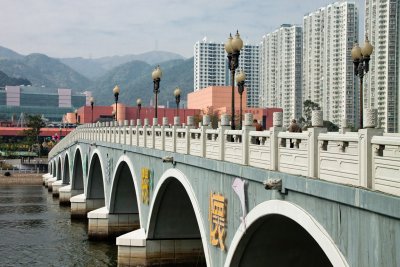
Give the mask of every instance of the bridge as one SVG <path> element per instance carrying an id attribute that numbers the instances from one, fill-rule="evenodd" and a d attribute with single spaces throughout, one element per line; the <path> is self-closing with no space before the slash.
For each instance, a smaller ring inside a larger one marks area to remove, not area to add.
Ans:
<path id="1" fill-rule="evenodd" d="M 193 117 L 187 117 L 187 125 L 181 124 L 178 116 L 171 125 L 164 117 L 160 126 L 155 118 L 151 126 L 148 121 L 123 121 L 81 125 L 57 144 L 49 153 L 49 173 L 44 176 L 44 182 L 54 196 L 59 196 L 60 205 L 71 205 L 71 217 L 88 219 L 89 239 L 116 239 L 119 266 L 128 266 L 188 263 L 194 266 L 400 266 L 400 134 L 384 134 L 372 124 L 364 123 L 368 128 L 353 132 L 343 128 L 333 134 L 322 127 L 322 114 L 313 111 L 313 127 L 301 133 L 286 132 L 282 127 L 282 113 L 274 113 L 274 126 L 266 131 L 254 131 L 251 114 L 246 114 L 242 130 L 230 130 L 228 115 L 223 115 L 217 130 L 210 127 L 210 116 L 204 116 L 202 122 L 195 126 Z"/>

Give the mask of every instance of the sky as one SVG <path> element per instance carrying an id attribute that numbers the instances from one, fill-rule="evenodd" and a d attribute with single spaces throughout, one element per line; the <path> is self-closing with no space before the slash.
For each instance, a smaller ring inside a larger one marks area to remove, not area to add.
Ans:
<path id="1" fill-rule="evenodd" d="M 282 24 L 294 24 L 301 25 L 303 16 L 308 13 L 334 2 L 334 0 L 177 0 L 38 0 L 0 0 L 0 46 L 6 47 L 24 55 L 31 53 L 43 53 L 53 57 L 73 57 L 96 58 L 117 55 L 138 54 L 155 50 L 160 50 L 178 53 L 185 57 L 193 57 L 193 46 L 196 41 L 201 41 L 205 36 L 209 41 L 220 42 L 225 42 L 230 32 L 234 33 L 238 29 L 244 41 L 251 44 L 258 44 L 264 35 L 275 30 Z M 364 5 L 364 0 L 354 0 L 358 5 L 362 16 Z"/>

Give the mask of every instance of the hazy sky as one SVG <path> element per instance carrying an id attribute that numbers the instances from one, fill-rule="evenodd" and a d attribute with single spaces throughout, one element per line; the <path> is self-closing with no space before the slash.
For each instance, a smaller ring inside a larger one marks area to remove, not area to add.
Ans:
<path id="1" fill-rule="evenodd" d="M 243 39 L 250 43 L 259 43 L 263 35 L 272 31 L 284 23 L 297 24 L 302 24 L 303 15 L 335 1 L 330 0 L 213 0 L 107 0 L 0 0 L 0 45 L 11 49 L 22 54 L 27 54 L 37 52 L 46 54 L 53 57 L 72 57 L 76 56 L 97 58 L 104 56 L 136 54 L 154 50 L 164 50 L 178 53 L 186 57 L 193 57 L 193 46 L 195 42 L 201 40 L 206 36 L 212 41 L 224 42 L 229 34 L 239 29 Z M 354 0 L 358 4 L 363 14 L 364 0 Z"/>

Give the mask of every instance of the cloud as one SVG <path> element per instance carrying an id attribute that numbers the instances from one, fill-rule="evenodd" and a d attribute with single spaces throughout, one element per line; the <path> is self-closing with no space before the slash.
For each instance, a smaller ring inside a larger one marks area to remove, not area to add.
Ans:
<path id="1" fill-rule="evenodd" d="M 87 56 L 91 55 L 94 57 L 140 53 L 152 50 L 156 48 L 179 53 L 187 57 L 192 56 L 194 43 L 207 35 L 211 41 L 224 42 L 229 33 L 239 29 L 244 39 L 251 43 L 258 43 L 264 34 L 272 31 L 284 23 L 302 24 L 303 15 L 332 2 L 327 0 L 304 0 L 300 2 L 296 0 L 267 1 L 263 0 L 199 0 L 195 1 L 181 0 L 159 0 L 155 1 L 119 0 L 110 1 L 104 0 L 83 0 L 79 1 L 59 0 L 22 0 L 16 1 L 0 0 L 2 11 L 0 18 L 0 45 L 10 48 L 24 54 L 39 52 L 58 57 Z"/>

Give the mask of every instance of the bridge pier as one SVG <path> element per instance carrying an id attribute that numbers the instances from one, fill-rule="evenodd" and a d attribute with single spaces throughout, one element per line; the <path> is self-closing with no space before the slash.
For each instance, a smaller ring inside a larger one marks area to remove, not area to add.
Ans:
<path id="1" fill-rule="evenodd" d="M 52 183 L 52 193 L 53 197 L 59 197 L 59 190 L 63 185 L 63 184 L 62 180 L 58 180 Z"/>
<path id="2" fill-rule="evenodd" d="M 144 229 L 142 228 L 118 237 L 117 236 L 118 256 L 118 266 L 155 266 L 164 265 L 177 266 L 181 265 L 206 266 L 202 243 L 201 239 L 174 239 L 152 240 L 146 240 L 146 235 Z"/>
<path id="3" fill-rule="evenodd" d="M 48 192 L 52 192 L 52 187 L 53 183 L 57 181 L 57 177 L 55 177 L 47 179 L 46 183 L 47 189 L 48 187 Z"/>
<path id="4" fill-rule="evenodd" d="M 53 174 L 47 173 L 43 175 L 42 174 L 43 181 L 43 185 L 45 185 L 47 180 L 54 177 L 51 175 Z"/>
<path id="5" fill-rule="evenodd" d="M 60 187 L 59 190 L 59 204 L 62 206 L 68 206 L 70 205 L 71 191 L 71 185 L 65 185 L 67 186 Z"/>
<path id="6" fill-rule="evenodd" d="M 139 213 L 127 214 L 110 214 L 106 206 L 98 209 L 88 212 L 87 216 L 88 218 L 88 234 L 90 239 L 94 239 L 99 240 L 115 238 L 117 236 L 134 230 L 140 227 Z"/>
<path id="7" fill-rule="evenodd" d="M 99 208 L 104 206 L 104 199 L 86 199 L 86 197 L 83 193 L 78 195 L 70 197 L 71 209 L 71 218 L 76 219 L 86 219 L 87 217 L 87 213 L 91 211 Z"/>

